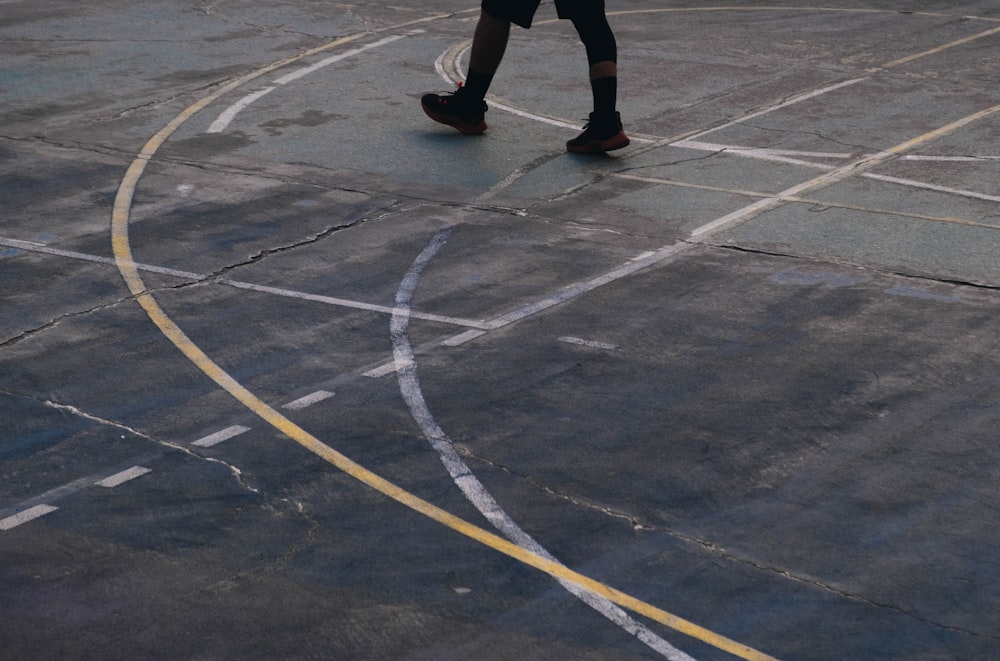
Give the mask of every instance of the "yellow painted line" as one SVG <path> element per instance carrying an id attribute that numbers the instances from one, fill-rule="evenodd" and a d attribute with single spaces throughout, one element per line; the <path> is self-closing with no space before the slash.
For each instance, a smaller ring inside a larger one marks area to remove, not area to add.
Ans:
<path id="1" fill-rule="evenodd" d="M 554 577 L 568 581 L 663 625 L 748 661 L 776 661 L 774 658 L 698 625 L 522 548 L 499 536 L 464 520 L 416 496 L 341 454 L 298 426 L 252 393 L 205 354 L 161 308 L 142 280 L 131 250 L 128 227 L 134 195 L 146 165 L 168 138 L 190 118 L 223 95 L 252 80 L 309 55 L 338 46 L 371 33 L 357 33 L 251 72 L 231 82 L 185 109 L 147 141 L 127 170 L 120 184 L 113 207 L 111 229 L 115 263 L 130 291 L 155 325 L 195 366 L 243 405 L 277 430 L 347 474 L 409 508 L 465 536 Z M 397 29 L 444 16 L 439 16 L 406 23 L 382 30 Z"/>
<path id="2" fill-rule="evenodd" d="M 986 31 L 953 41 L 925 51 L 900 58 L 889 62 L 880 66 L 881 69 L 887 69 L 899 66 L 921 58 L 937 54 L 949 49 L 980 39 L 1000 33 L 1000 26 Z"/>

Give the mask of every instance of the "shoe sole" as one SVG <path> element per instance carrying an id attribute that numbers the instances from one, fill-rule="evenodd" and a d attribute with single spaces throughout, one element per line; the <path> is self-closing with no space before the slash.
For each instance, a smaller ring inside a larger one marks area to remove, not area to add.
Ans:
<path id="1" fill-rule="evenodd" d="M 605 140 L 597 141 L 594 140 L 581 144 L 574 145 L 568 142 L 566 147 L 569 152 L 580 154 L 599 154 L 624 148 L 630 144 L 630 140 L 623 132 L 619 132 L 618 134 Z"/>
<path id="2" fill-rule="evenodd" d="M 476 124 L 465 122 L 460 119 L 451 116 L 440 114 L 428 108 L 422 104 L 422 107 L 426 115 L 435 121 L 452 127 L 464 134 L 471 135 L 478 135 L 484 133 L 488 127 L 485 121 L 481 120 Z"/>

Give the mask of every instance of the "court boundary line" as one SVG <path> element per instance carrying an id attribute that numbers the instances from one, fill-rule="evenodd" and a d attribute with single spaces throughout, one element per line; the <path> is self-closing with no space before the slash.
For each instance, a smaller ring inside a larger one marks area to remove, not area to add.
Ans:
<path id="1" fill-rule="evenodd" d="M 506 511 L 480 480 L 455 448 L 452 440 L 440 425 L 427 403 L 419 380 L 417 360 L 409 336 L 409 307 L 423 271 L 447 242 L 455 228 L 451 227 L 438 232 L 415 259 L 401 281 L 395 297 L 396 309 L 390 321 L 390 338 L 392 346 L 394 370 L 399 390 L 415 422 L 456 486 L 470 503 L 506 538 L 522 547 L 550 560 L 562 564 L 558 559 L 519 525 Z M 695 661 L 694 659 L 634 619 L 626 612 L 602 596 L 594 594 L 562 578 L 556 578 L 557 582 L 571 594 L 601 615 L 670 661 Z"/>
<path id="2" fill-rule="evenodd" d="M 756 651 L 724 638 L 555 563 L 469 523 L 413 495 L 340 454 L 294 424 L 235 380 L 189 339 L 161 308 L 142 280 L 133 260 L 128 235 L 128 226 L 133 196 L 147 164 L 166 140 L 187 120 L 219 97 L 221 93 L 208 96 L 184 110 L 149 140 L 129 167 L 118 189 L 112 214 L 112 244 L 118 269 L 137 302 L 166 337 L 205 374 L 244 405 L 277 429 L 327 461 L 385 495 L 469 537 L 556 577 L 565 579 L 668 626 L 744 658 L 766 658 Z M 1000 110 L 1000 104 L 947 125 L 788 189 L 784 193 L 789 194 L 820 188 L 870 168 L 915 146 L 934 139 Z M 784 202 L 779 199 L 771 198 L 722 217 L 692 232 L 692 238 L 747 220 Z M 263 74 L 265 67 L 222 88 L 229 91 Z M 342 43 L 350 37 L 336 41 Z"/>
<path id="3" fill-rule="evenodd" d="M 163 310 L 143 281 L 133 258 L 128 229 L 134 195 L 147 165 L 166 141 L 189 119 L 229 92 L 270 72 L 301 60 L 309 55 L 331 49 L 370 34 L 363 32 L 343 37 L 306 52 L 264 66 L 234 80 L 185 108 L 147 141 L 127 169 L 118 187 L 111 215 L 111 237 L 115 263 L 131 294 L 164 336 L 204 374 L 256 415 L 303 447 L 369 487 L 454 531 L 556 578 L 564 579 L 638 614 L 748 661 L 769 660 L 773 658 L 737 641 L 732 640 L 527 550 L 495 534 L 462 519 L 403 489 L 330 447 L 267 404 L 230 375 L 201 350 Z M 377 31 L 386 32 L 415 24 L 436 20 L 437 16 L 419 19 Z"/>

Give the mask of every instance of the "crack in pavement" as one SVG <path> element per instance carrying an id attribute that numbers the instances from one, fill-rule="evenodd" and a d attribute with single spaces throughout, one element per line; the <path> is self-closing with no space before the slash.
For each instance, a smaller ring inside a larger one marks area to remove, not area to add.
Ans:
<path id="1" fill-rule="evenodd" d="M 174 285 L 169 285 L 148 289 L 141 293 L 148 294 L 165 291 L 174 291 L 202 284 L 233 284 L 226 281 L 226 275 L 242 267 L 258 263 L 273 255 L 282 253 L 319 242 L 338 232 L 409 211 L 406 207 L 397 208 L 399 203 L 393 202 L 356 219 L 331 225 L 312 235 L 288 244 L 261 250 L 242 261 L 226 265 L 209 274 L 189 274 L 193 279 Z M 26 329 L 10 337 L 0 340 L 0 349 L 9 348 L 35 336 L 57 327 L 68 319 L 85 316 L 119 307 L 136 301 L 137 295 L 130 295 L 113 301 L 90 306 L 84 309 L 66 312 L 33 328 Z"/>
<path id="2" fill-rule="evenodd" d="M 111 116 L 115 120 L 124 118 L 136 112 L 161 106 L 175 101 L 181 98 L 221 87 L 240 77 L 236 75 L 205 83 L 194 88 L 177 91 L 167 96 L 152 100 L 127 108 Z"/>
<path id="3" fill-rule="evenodd" d="M 68 319 L 84 316 L 117 307 L 135 300 L 135 296 L 129 296 L 113 302 L 89 307 L 83 310 L 78 310 L 64 313 L 38 326 L 23 331 L 6 339 L 0 340 L 0 349 L 5 349 L 58 326 Z"/>
<path id="4" fill-rule="evenodd" d="M 259 263 L 274 255 L 282 254 L 299 248 L 317 243 L 337 233 L 397 215 L 404 211 L 394 211 L 395 204 L 390 204 L 381 208 L 355 219 L 333 224 L 312 235 L 284 245 L 259 250 L 242 261 L 224 266 L 205 276 L 201 280 L 172 287 L 172 289 L 224 280 L 223 276 L 244 267 Z"/>
<path id="5" fill-rule="evenodd" d="M 810 136 L 818 138 L 823 141 L 832 143 L 852 150 L 853 157 L 877 152 L 880 150 L 846 142 L 826 135 L 818 131 L 811 131 L 791 129 L 779 127 L 768 126 L 752 121 L 739 122 L 740 125 L 757 130 L 775 133 L 802 135 Z"/>
<path id="6" fill-rule="evenodd" d="M 847 267 L 885 276 L 894 276 L 917 281 L 994 292 L 1000 291 L 1000 286 L 987 283 L 980 283 L 964 279 L 950 278 L 914 273 L 893 269 L 885 269 L 863 264 L 853 263 L 848 261 L 817 258 L 807 255 L 800 255 L 788 252 L 746 247 L 735 244 L 714 244 L 705 242 L 693 241 L 692 244 L 714 249 L 757 255 L 770 256 L 804 261 L 814 264 Z"/>
<path id="7" fill-rule="evenodd" d="M 271 34 L 301 36 L 330 41 L 338 37 L 335 36 L 311 33 L 282 27 L 259 24 L 237 18 L 219 9 L 212 3 L 200 3 L 193 6 L 194 10 L 212 18 L 218 19 L 226 23 L 252 29 Z M 359 16 L 358 21 L 362 26 L 362 31 L 367 32 L 367 19 Z"/>
<path id="8" fill-rule="evenodd" d="M 87 412 L 75 406 L 61 403 L 48 399 L 5 392 L 4 394 L 31 398 L 50 408 L 70 413 L 75 416 L 120 430 L 154 443 L 166 448 L 179 451 L 191 457 L 226 467 L 239 485 L 251 493 L 261 496 L 265 495 L 258 489 L 249 484 L 243 476 L 242 471 L 236 466 L 218 458 L 200 454 L 178 443 L 154 437 L 126 424 Z"/>
<path id="9" fill-rule="evenodd" d="M 919 615 L 913 611 L 893 604 L 880 602 L 870 598 L 841 589 L 812 577 L 793 573 L 786 569 L 761 563 L 747 557 L 738 555 L 711 541 L 686 534 L 676 529 L 664 526 L 656 526 L 644 523 L 640 517 L 600 503 L 563 493 L 530 476 L 518 473 L 509 467 L 472 453 L 466 446 L 455 443 L 455 447 L 463 456 L 522 480 L 547 495 L 564 501 L 576 507 L 597 512 L 610 517 L 627 521 L 634 532 L 639 533 L 645 532 L 662 533 L 688 544 L 693 545 L 723 559 L 761 571 L 775 574 L 790 580 L 820 589 L 836 596 L 865 604 L 874 608 L 890 610 L 925 624 L 953 632 L 991 640 L 1000 640 L 1000 636 L 935 621 Z"/>

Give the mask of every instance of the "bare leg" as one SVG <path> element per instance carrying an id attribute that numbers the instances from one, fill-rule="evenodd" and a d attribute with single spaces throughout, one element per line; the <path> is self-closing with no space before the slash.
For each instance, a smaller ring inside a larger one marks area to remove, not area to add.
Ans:
<path id="1" fill-rule="evenodd" d="M 421 98 L 421 104 L 425 113 L 435 121 L 452 126 L 463 133 L 477 135 L 487 130 L 484 114 L 488 108 L 484 100 L 494 75 L 504 56 L 510 33 L 510 22 L 495 17 L 482 11 L 475 30 L 470 57 L 469 71 L 465 82 L 458 91 L 447 95 L 427 94 Z"/>
<path id="2" fill-rule="evenodd" d="M 495 74 L 503 58 L 509 38 L 511 22 L 494 17 L 482 11 L 474 35 L 469 66 L 470 70 L 490 77 Z"/>
<path id="3" fill-rule="evenodd" d="M 617 63 L 612 61 L 605 61 L 601 62 L 598 62 L 591 66 L 589 72 L 589 77 L 591 81 L 597 80 L 601 78 L 612 77 L 617 78 Z"/>

